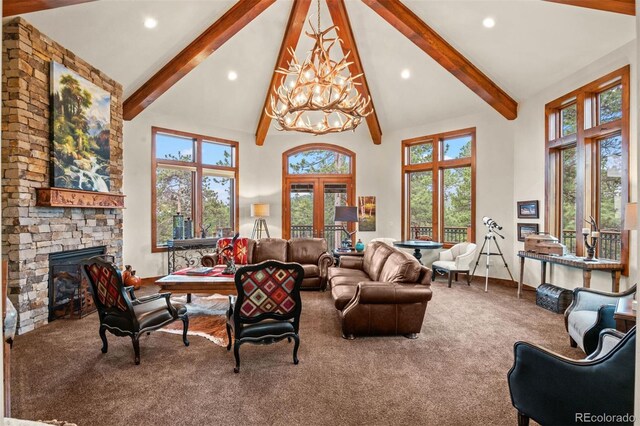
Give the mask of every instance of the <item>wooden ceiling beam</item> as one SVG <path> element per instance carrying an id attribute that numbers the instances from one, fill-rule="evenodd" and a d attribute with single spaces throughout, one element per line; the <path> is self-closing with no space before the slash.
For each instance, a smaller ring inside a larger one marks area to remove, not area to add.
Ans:
<path id="1" fill-rule="evenodd" d="M 290 46 L 295 51 L 306 19 L 311 2 L 311 0 L 294 0 L 294 1 L 280 49 L 272 77 L 261 113 L 256 131 L 256 145 L 262 146 L 266 138 L 270 125 L 272 119 L 266 114 L 266 110 L 270 102 L 270 97 L 276 87 L 282 83 L 284 76 L 275 72 L 278 68 L 288 68 L 292 56 L 289 50 Z"/>
<path id="2" fill-rule="evenodd" d="M 271 5 L 276 0 L 240 0 L 219 19 L 172 59 L 125 101 L 123 107 L 123 118 L 128 121 L 134 118 L 157 99 L 177 82 L 191 71 L 236 34 Z"/>
<path id="3" fill-rule="evenodd" d="M 3 13 L 3 17 L 6 17 L 23 14 L 52 9 L 79 4 L 95 1 L 96 0 L 4 0 L 2 3 Z"/>
<path id="4" fill-rule="evenodd" d="M 513 99 L 495 83 L 409 9 L 398 0 L 361 0 L 368 6 L 452 74 L 506 118 L 510 120 L 517 118 L 517 102 Z"/>
<path id="5" fill-rule="evenodd" d="M 358 51 L 357 46 L 346 8 L 344 0 L 326 0 L 331 16 L 333 24 L 337 26 L 339 30 L 338 34 L 342 42 L 342 46 L 343 52 L 352 51 L 348 61 L 352 62 L 349 67 L 351 75 L 357 75 L 362 74 L 359 78 L 361 85 L 357 87 L 360 94 L 365 98 L 372 98 L 361 60 Z M 374 144 L 381 144 L 382 138 L 382 132 L 374 105 L 373 100 L 371 100 L 372 113 L 366 117 L 367 124 Z"/>
<path id="6" fill-rule="evenodd" d="M 635 6 L 635 0 L 544 0 L 550 2 L 580 7 L 593 9 L 634 16 L 636 15 Z"/>

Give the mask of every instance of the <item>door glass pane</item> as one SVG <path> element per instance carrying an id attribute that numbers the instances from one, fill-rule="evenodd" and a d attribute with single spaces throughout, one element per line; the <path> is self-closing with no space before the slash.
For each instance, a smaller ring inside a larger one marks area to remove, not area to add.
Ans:
<path id="1" fill-rule="evenodd" d="M 432 237 L 433 233 L 432 225 L 433 221 L 432 215 L 433 211 L 433 178 L 431 170 L 422 172 L 415 172 L 407 174 L 408 189 L 407 187 L 408 210 L 409 239 L 414 239 L 420 236 L 427 236 Z"/>
<path id="2" fill-rule="evenodd" d="M 408 164 L 419 164 L 428 163 L 433 161 L 433 146 L 431 142 L 416 145 L 412 145 L 408 147 Z"/>
<path id="3" fill-rule="evenodd" d="M 622 85 L 617 85 L 598 94 L 598 113 L 599 123 L 604 123 L 616 120 L 622 118 Z"/>
<path id="4" fill-rule="evenodd" d="M 599 244 L 599 256 L 608 259 L 620 260 L 622 220 L 621 210 L 622 204 L 622 177 L 623 173 L 622 150 L 622 137 L 618 135 L 599 140 L 600 170 L 599 188 L 600 196 L 600 215 L 599 222 L 601 237 Z"/>
<path id="5" fill-rule="evenodd" d="M 471 156 L 471 147 L 472 135 L 465 135 L 451 138 L 447 138 L 443 140 L 442 145 L 443 149 L 441 151 L 441 159 L 446 160 L 456 159 L 461 158 L 467 158 Z"/>
<path id="6" fill-rule="evenodd" d="M 207 231 L 207 235 L 212 235 L 229 236 L 233 234 L 234 227 L 233 218 L 233 210 L 232 200 L 234 199 L 235 187 L 235 179 L 222 175 L 208 174 L 206 170 L 202 180 L 202 225 Z M 196 230 L 195 235 L 200 235 L 200 230 Z"/>
<path id="7" fill-rule="evenodd" d="M 314 219 L 313 214 L 314 188 L 313 184 L 292 184 L 290 191 L 290 216 L 291 230 L 290 234 L 291 238 L 313 237 L 313 229 Z"/>
<path id="8" fill-rule="evenodd" d="M 448 243 L 457 243 L 467 241 L 471 225 L 471 167 L 462 167 L 443 170 L 443 202 L 444 206 L 443 211 L 444 235 L 442 241 Z"/>
<path id="9" fill-rule="evenodd" d="M 330 250 L 340 246 L 340 241 L 347 236 L 342 231 L 343 224 L 335 221 L 335 206 L 347 206 L 347 184 L 324 184 L 324 199 L 323 203 L 324 209 L 324 236 L 327 241 L 328 247 Z"/>
<path id="10" fill-rule="evenodd" d="M 561 135 L 559 136 L 564 136 L 576 133 L 577 129 L 577 105 L 575 103 L 567 107 L 566 107 L 560 111 L 561 119 L 561 130 L 560 128 Z"/>
<path id="11" fill-rule="evenodd" d="M 234 161 L 234 148 L 230 145 L 227 144 L 203 141 L 202 146 L 202 163 L 205 164 L 222 166 L 233 167 L 235 166 Z"/>
<path id="12" fill-rule="evenodd" d="M 572 148 L 564 149 L 561 153 L 561 202 L 562 208 L 561 225 L 562 243 L 566 246 L 569 253 L 575 253 L 576 249 L 576 192 L 577 154 L 575 146 Z"/>
<path id="13" fill-rule="evenodd" d="M 309 150 L 288 156 L 288 170 L 290 174 L 349 174 L 351 171 L 351 158 L 344 154 L 329 150 Z"/>
<path id="14" fill-rule="evenodd" d="M 158 245 L 165 245 L 167 241 L 173 238 L 173 215 L 179 212 L 186 218 L 192 218 L 193 174 L 191 170 L 167 168 L 158 166 L 156 172 L 156 237 Z"/>
<path id="15" fill-rule="evenodd" d="M 156 159 L 164 159 L 190 162 L 194 161 L 193 151 L 194 139 L 161 133 L 156 133 L 155 145 L 156 151 Z"/>

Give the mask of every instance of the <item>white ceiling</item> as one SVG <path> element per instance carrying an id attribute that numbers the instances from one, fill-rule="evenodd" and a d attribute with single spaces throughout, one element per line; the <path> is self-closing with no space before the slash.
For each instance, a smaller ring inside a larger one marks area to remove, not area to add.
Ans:
<path id="1" fill-rule="evenodd" d="M 635 38 L 635 17 L 534 0 L 438 0 L 404 0 L 405 4 L 515 99 L 523 100 L 587 65 Z M 102 0 L 94 2 L 24 15 L 37 28 L 124 85 L 125 96 L 131 94 L 163 65 L 234 4 L 233 0 Z M 359 0 L 347 0 L 347 6 L 359 50 L 383 133 L 489 108 L 488 105 Z M 187 115 L 218 127 L 254 133 L 291 8 L 291 0 L 279 0 L 150 106 L 148 110 L 171 115 Z M 158 26 L 151 30 L 144 28 L 143 21 L 148 15 L 157 18 Z M 487 15 L 495 18 L 496 26 L 489 30 L 481 25 Z M 413 76 L 408 80 L 400 79 L 400 71 L 409 68 Z M 232 69 L 239 74 L 235 82 L 227 81 L 227 72 Z M 328 11 L 323 7 L 323 27 L 330 22 Z M 298 52 L 301 57 L 310 45 L 301 42 Z"/>

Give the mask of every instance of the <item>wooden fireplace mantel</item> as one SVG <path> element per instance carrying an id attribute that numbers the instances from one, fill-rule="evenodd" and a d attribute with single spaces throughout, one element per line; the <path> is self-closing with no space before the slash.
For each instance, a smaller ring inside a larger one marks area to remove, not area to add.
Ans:
<path id="1" fill-rule="evenodd" d="M 66 207 L 89 208 L 119 209 L 124 208 L 124 199 L 125 195 L 109 193 L 78 190 L 50 187 L 52 188 L 40 188 L 36 189 L 36 205 L 46 207 Z"/>

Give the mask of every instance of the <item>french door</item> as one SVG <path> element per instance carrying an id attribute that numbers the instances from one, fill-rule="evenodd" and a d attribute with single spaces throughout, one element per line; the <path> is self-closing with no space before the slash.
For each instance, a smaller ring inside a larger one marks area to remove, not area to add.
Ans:
<path id="1" fill-rule="evenodd" d="M 343 224 L 335 221 L 335 206 L 355 206 L 355 194 L 353 180 L 349 177 L 342 177 L 332 176 L 328 177 L 292 176 L 284 179 L 283 198 L 283 237 L 287 239 L 292 238 L 315 237 L 327 239 L 329 250 L 338 247 L 341 241 L 346 235 L 342 230 Z M 346 228 L 350 231 L 354 230 L 355 224 L 348 224 Z"/>

